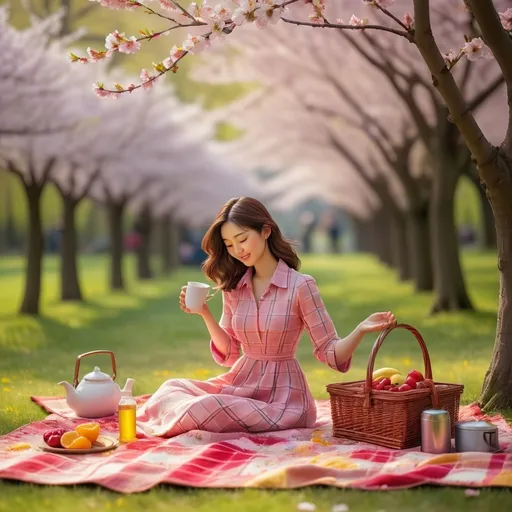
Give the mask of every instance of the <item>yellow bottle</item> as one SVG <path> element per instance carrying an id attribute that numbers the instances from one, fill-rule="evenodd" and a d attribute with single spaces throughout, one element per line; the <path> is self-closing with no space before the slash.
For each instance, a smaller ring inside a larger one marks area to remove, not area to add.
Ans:
<path id="1" fill-rule="evenodd" d="M 136 439 L 136 402 L 131 393 L 131 391 L 123 391 L 121 399 L 118 406 L 119 436 L 119 442 L 124 443 L 132 441 Z"/>

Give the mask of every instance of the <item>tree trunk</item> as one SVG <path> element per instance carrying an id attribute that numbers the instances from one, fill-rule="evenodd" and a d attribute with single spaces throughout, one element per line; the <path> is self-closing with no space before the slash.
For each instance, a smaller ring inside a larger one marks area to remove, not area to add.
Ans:
<path id="1" fill-rule="evenodd" d="M 382 207 L 374 216 L 371 220 L 372 230 L 372 235 L 375 253 L 379 258 L 382 263 L 390 267 L 393 267 L 393 254 L 391 236 L 391 223 L 390 214 L 388 210 Z"/>
<path id="2" fill-rule="evenodd" d="M 433 291 L 432 259 L 430 239 L 429 222 L 429 208 L 427 203 L 422 205 L 415 204 L 407 213 L 407 226 L 409 242 L 408 246 L 412 277 L 414 281 L 416 291 Z"/>
<path id="3" fill-rule="evenodd" d="M 397 270 L 399 279 L 401 281 L 406 281 L 411 278 L 410 257 L 409 259 L 408 243 L 404 213 L 397 208 L 393 208 L 393 212 L 390 214 L 391 226 L 391 235 L 390 242 L 391 240 L 392 261 L 393 267 Z"/>
<path id="4" fill-rule="evenodd" d="M 434 174 L 430 204 L 431 236 L 435 299 L 430 313 L 455 310 L 472 310 L 473 308 L 466 289 L 460 261 L 458 236 L 454 218 L 454 204 L 455 190 L 459 175 L 458 171 L 451 163 L 450 159 L 439 156 L 438 166 L 435 170 Z"/>
<path id="5" fill-rule="evenodd" d="M 110 276 L 110 284 L 112 290 L 122 290 L 125 288 L 123 274 L 123 216 L 126 203 L 124 200 L 120 202 L 111 202 L 107 204 L 109 220 L 110 244 L 111 263 Z"/>
<path id="6" fill-rule="evenodd" d="M 64 301 L 82 301 L 82 295 L 78 276 L 77 253 L 77 236 L 75 220 L 75 215 L 76 209 L 79 204 L 77 200 L 69 196 L 61 194 L 63 205 L 63 229 L 61 241 L 61 299 Z"/>
<path id="7" fill-rule="evenodd" d="M 508 161 L 498 160 L 496 164 L 495 174 L 499 176 L 496 180 L 489 179 L 485 181 L 488 185 L 487 194 L 495 217 L 498 246 L 498 266 L 500 273 L 500 287 L 496 337 L 491 362 L 486 374 L 480 399 L 481 404 L 485 410 L 512 408 L 512 200 L 512 158 L 508 157 Z"/>
<path id="8" fill-rule="evenodd" d="M 160 246 L 162 262 L 162 270 L 163 274 L 168 275 L 179 266 L 178 239 L 176 226 L 170 214 L 168 214 L 161 219 L 160 227 L 161 231 L 161 246 Z"/>
<path id="9" fill-rule="evenodd" d="M 358 219 L 354 217 L 352 220 L 352 225 L 354 230 L 354 234 L 356 249 L 357 252 L 365 252 L 363 253 L 371 252 L 370 247 L 371 246 L 370 239 L 370 235 L 369 230 L 368 221 L 363 219 Z"/>
<path id="10" fill-rule="evenodd" d="M 144 207 L 139 213 L 136 223 L 135 229 L 139 234 L 141 238 L 140 244 L 137 253 L 137 266 L 139 279 L 144 280 L 150 279 L 153 277 L 153 273 L 151 269 L 151 242 L 152 220 L 149 207 Z"/>
<path id="11" fill-rule="evenodd" d="M 13 210 L 12 187 L 10 175 L 6 175 L 4 181 L 2 179 L 3 195 L 4 200 L 1 202 L 5 205 L 4 209 L 5 221 L 3 229 L 3 237 L 4 249 L 8 253 L 16 249 L 18 249 L 19 241 L 16 229 Z"/>
<path id="12" fill-rule="evenodd" d="M 24 296 L 20 309 L 20 313 L 35 315 L 39 314 L 40 295 L 41 295 L 42 262 L 44 246 L 44 240 L 41 213 L 41 197 L 44 186 L 32 185 L 28 185 L 20 178 L 26 193 L 29 211 L 29 227 L 26 260 L 26 276 Z"/>
<path id="13" fill-rule="evenodd" d="M 477 187 L 481 204 L 482 225 L 481 226 L 481 247 L 487 249 L 497 249 L 497 237 L 494 216 L 491 205 L 482 186 Z"/>

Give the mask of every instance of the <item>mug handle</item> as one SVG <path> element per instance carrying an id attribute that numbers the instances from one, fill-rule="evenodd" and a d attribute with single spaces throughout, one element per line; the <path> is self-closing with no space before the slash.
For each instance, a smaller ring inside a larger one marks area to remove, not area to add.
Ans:
<path id="1" fill-rule="evenodd" d="M 501 452 L 500 448 L 494 448 L 493 444 L 491 444 L 491 443 L 493 436 L 497 436 L 495 432 L 483 432 L 484 443 L 485 442 L 491 449 L 492 447 L 492 453 L 494 453 Z M 489 437 L 489 440 L 486 438 Z"/>
<path id="2" fill-rule="evenodd" d="M 219 289 L 217 289 L 214 293 L 207 296 L 204 302 L 208 302 L 210 300 L 218 293 Z"/>

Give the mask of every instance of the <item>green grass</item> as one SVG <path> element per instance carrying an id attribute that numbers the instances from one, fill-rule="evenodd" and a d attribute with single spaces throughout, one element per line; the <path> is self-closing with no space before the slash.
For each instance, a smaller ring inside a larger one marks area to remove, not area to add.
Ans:
<path id="1" fill-rule="evenodd" d="M 135 379 L 136 394 L 153 392 L 163 380 L 173 376 L 206 378 L 223 372 L 212 360 L 208 348 L 208 334 L 200 318 L 180 312 L 177 300 L 180 286 L 188 280 L 202 278 L 197 270 L 181 269 L 170 278 L 143 283 L 134 280 L 133 260 L 127 263 L 129 293 L 110 293 L 107 287 L 107 266 L 102 256 L 81 258 L 84 292 L 89 302 L 82 304 L 64 304 L 58 301 L 58 260 L 46 258 L 41 318 L 19 317 L 16 313 L 22 292 L 23 260 L 3 257 L 0 261 L 0 435 L 26 423 L 43 418 L 45 414 L 29 400 L 29 395 L 60 395 L 62 390 L 55 384 L 61 380 L 72 380 L 75 359 L 78 354 L 100 348 L 112 349 L 116 355 L 120 383 L 129 376 Z M 392 309 L 400 321 L 414 324 L 424 336 L 429 348 L 436 380 L 462 382 L 466 387 L 462 402 L 467 403 L 477 398 L 492 350 L 496 318 L 497 274 L 494 254 L 464 254 L 464 265 L 472 298 L 479 312 L 474 314 L 464 313 L 426 317 L 431 298 L 429 294 L 413 295 L 411 285 L 397 283 L 393 273 L 366 256 L 352 255 L 339 257 L 313 256 L 304 259 L 303 272 L 314 275 L 321 289 L 324 300 L 340 334 L 346 334 L 364 317 L 374 311 Z M 369 493 L 317 487 L 293 491 L 259 491 L 189 490 L 164 485 L 143 494 L 124 496 L 94 486 L 48 487 L 2 481 L 0 485 L 0 512 L 16 509 L 65 511 L 110 510 L 174 510 L 180 512 L 209 510 L 213 507 L 223 511 L 293 511 L 299 501 L 313 501 L 320 511 L 328 511 L 335 503 L 348 503 L 351 511 L 382 510 L 449 511 L 469 505 L 461 489 L 427 488 L 388 493 Z M 352 369 L 348 375 L 338 374 L 313 359 L 310 341 L 305 335 L 297 353 L 316 398 L 327 398 L 325 385 L 340 379 L 362 379 L 374 337 L 368 336 L 356 353 Z M 383 346 L 377 360 L 377 366 L 395 366 L 405 369 L 422 366 L 419 349 L 409 333 L 395 331 Z M 507 490 L 488 490 L 471 500 L 471 510 L 505 510 L 512 496 Z M 109 359 L 98 357 L 83 361 L 84 373 L 97 363 L 107 372 Z M 220 314 L 220 296 L 211 301 L 215 314 Z"/>

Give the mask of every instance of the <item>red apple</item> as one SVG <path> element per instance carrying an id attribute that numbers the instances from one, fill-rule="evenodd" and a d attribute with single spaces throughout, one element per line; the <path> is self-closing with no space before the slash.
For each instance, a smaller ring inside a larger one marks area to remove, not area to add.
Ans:
<path id="1" fill-rule="evenodd" d="M 410 376 L 408 376 L 405 381 L 404 384 L 410 385 L 411 389 L 416 389 L 417 387 L 417 383 L 415 379 Z"/>
<path id="2" fill-rule="evenodd" d="M 417 382 L 423 381 L 424 379 L 422 373 L 417 370 L 412 370 L 408 373 L 407 377 L 411 377 L 413 379 Z"/>
<path id="3" fill-rule="evenodd" d="M 398 389 L 399 392 L 403 392 L 412 390 L 412 389 L 408 384 L 404 383 Z"/>
<path id="4" fill-rule="evenodd" d="M 388 391 L 393 392 L 398 392 L 399 390 L 398 386 L 394 386 L 392 385 Z"/>
<path id="5" fill-rule="evenodd" d="M 389 385 L 385 385 L 383 389 L 387 391 L 388 391 L 395 386 Z"/>
<path id="6" fill-rule="evenodd" d="M 56 448 L 62 448 L 60 441 L 62 435 L 68 430 L 64 429 L 55 429 L 47 431 L 43 434 L 43 439 L 46 444 L 51 447 Z"/>
<path id="7" fill-rule="evenodd" d="M 417 386 L 416 384 L 417 389 L 424 389 L 428 388 L 428 385 L 423 381 L 417 382 Z"/>
<path id="8" fill-rule="evenodd" d="M 384 387 L 387 386 L 391 385 L 391 381 L 390 378 L 382 378 L 384 379 L 380 380 L 379 384 L 383 384 Z"/>
<path id="9" fill-rule="evenodd" d="M 382 382 L 378 384 L 377 384 L 374 389 L 377 390 L 383 390 L 384 388 L 384 386 Z"/>

